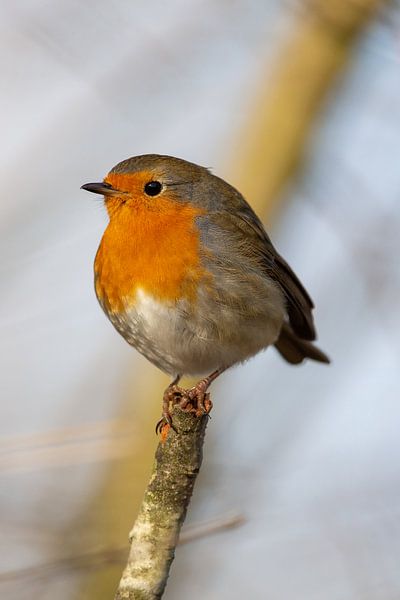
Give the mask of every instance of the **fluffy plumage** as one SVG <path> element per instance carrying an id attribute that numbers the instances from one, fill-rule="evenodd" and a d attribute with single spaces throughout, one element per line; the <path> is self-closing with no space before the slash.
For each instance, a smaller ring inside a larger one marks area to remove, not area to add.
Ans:
<path id="1" fill-rule="evenodd" d="M 114 167 L 105 179 L 105 184 L 87 184 L 86 190 L 96 185 L 103 191 L 110 220 L 97 253 L 95 264 L 96 293 L 108 317 L 125 339 L 161 369 L 170 374 L 202 374 L 243 361 L 273 343 L 284 358 L 294 365 L 306 358 L 328 363 L 327 357 L 311 343 L 316 337 L 312 313 L 312 300 L 295 274 L 275 249 L 257 216 L 239 192 L 204 168 L 173 157 L 154 155 L 146 155 L 125 160 Z M 162 183 L 162 191 L 153 197 L 145 193 L 145 186 L 150 180 Z"/>

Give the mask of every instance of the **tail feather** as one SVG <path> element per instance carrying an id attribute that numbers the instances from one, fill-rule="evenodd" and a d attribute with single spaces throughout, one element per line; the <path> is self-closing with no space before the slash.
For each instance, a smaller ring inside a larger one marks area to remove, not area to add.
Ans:
<path id="1" fill-rule="evenodd" d="M 291 364 L 298 364 L 307 358 L 324 363 L 330 363 L 328 356 L 324 353 L 311 342 L 301 339 L 295 334 L 286 322 L 282 327 L 280 335 L 278 339 L 275 343 L 275 346 L 279 353 Z"/>

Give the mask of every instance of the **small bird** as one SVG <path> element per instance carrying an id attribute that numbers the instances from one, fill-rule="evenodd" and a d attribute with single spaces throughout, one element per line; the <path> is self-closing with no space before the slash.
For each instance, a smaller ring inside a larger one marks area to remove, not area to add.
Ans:
<path id="1" fill-rule="evenodd" d="M 150 361 L 174 379 L 164 393 L 163 415 L 157 426 L 159 431 L 165 423 L 171 424 L 170 403 L 179 401 L 180 407 L 201 414 L 208 413 L 211 407 L 208 391 L 210 384 L 227 368 L 244 361 L 272 344 L 289 363 L 296 364 L 307 358 L 324 363 L 329 363 L 328 357 L 312 343 L 316 336 L 312 313 L 313 302 L 294 272 L 273 246 L 261 222 L 243 196 L 233 187 L 204 167 L 170 156 L 150 154 L 129 158 L 114 166 L 102 182 L 85 184 L 81 188 L 104 196 L 109 221 L 96 255 L 94 266 L 96 295 L 105 313 L 120 334 Z M 204 376 L 192 389 L 186 390 L 177 386 L 182 375 Z"/>

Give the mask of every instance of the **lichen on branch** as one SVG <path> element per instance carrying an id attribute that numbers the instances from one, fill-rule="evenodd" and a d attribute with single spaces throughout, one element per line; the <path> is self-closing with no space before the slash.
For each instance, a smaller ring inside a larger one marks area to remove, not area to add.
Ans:
<path id="1" fill-rule="evenodd" d="M 199 417 L 175 407 L 172 411 L 173 422 L 177 432 L 170 428 L 167 434 L 157 447 L 153 469 L 137 518 L 130 534 L 131 545 L 127 565 L 123 574 L 114 600 L 154 600 L 162 597 L 175 551 L 181 527 L 185 518 L 196 478 L 202 462 L 202 451 L 208 416 Z"/>

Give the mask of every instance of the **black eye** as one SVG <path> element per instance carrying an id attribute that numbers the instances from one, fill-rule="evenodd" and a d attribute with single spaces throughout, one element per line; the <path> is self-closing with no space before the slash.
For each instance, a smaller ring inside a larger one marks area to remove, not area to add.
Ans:
<path id="1" fill-rule="evenodd" d="M 147 183 L 146 182 L 144 189 L 145 193 L 150 196 L 155 196 L 159 194 L 161 192 L 162 188 L 162 184 L 158 181 L 151 181 Z"/>

